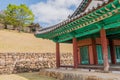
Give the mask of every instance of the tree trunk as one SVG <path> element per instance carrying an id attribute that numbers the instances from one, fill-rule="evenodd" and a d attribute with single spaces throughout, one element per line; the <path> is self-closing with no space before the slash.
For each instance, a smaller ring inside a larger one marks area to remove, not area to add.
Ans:
<path id="1" fill-rule="evenodd" d="M 4 26 L 4 29 L 7 29 L 7 24 L 4 24 L 5 28 Z"/>

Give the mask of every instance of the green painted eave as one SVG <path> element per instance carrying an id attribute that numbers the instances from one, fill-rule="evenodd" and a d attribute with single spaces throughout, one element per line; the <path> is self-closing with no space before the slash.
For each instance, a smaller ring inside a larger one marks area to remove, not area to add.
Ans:
<path id="1" fill-rule="evenodd" d="M 54 41 L 57 42 L 65 42 L 72 39 L 74 37 L 78 38 L 89 35 L 94 34 L 100 31 L 101 28 L 103 28 L 107 30 L 108 29 L 112 28 L 116 28 L 120 26 L 120 0 L 114 0 L 114 1 L 99 9 L 87 14 L 80 18 L 75 20 L 72 22 L 60 27 L 60 28 L 54 30 L 50 32 L 42 34 L 36 34 L 35 36 L 39 38 L 49 39 Z"/>

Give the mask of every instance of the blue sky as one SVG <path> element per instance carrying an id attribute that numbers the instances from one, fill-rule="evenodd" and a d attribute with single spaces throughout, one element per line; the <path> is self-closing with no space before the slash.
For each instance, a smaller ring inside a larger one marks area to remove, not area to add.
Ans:
<path id="1" fill-rule="evenodd" d="M 40 2 L 40 0 L 0 0 L 0 6 L 1 4 L 0 9 L 1 10 L 2 10 L 6 8 L 8 4 L 18 4 L 16 5 L 23 4 L 27 4 L 28 6 L 32 4 L 36 4 L 36 3 Z M 45 1 L 46 0 L 41 0 L 41 1 Z"/>
<path id="2" fill-rule="evenodd" d="M 26 4 L 33 12 L 35 16 L 35 21 L 33 22 L 38 23 L 40 24 L 40 25 L 44 27 L 48 27 L 58 23 L 59 22 L 66 19 L 68 16 L 68 15 L 72 14 L 79 4 L 80 4 L 81 0 L 0 0 L 0 10 L 4 10 L 7 6 L 9 4 L 18 4 L 16 5 L 22 4 Z"/>

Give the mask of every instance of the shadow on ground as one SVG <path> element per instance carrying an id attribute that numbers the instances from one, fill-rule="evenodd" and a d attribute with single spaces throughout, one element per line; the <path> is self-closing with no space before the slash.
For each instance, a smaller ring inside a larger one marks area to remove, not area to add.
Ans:
<path id="1" fill-rule="evenodd" d="M 21 73 L 19 74 L 4 75 L 0 75 L 0 80 L 56 80 L 56 79 L 44 76 L 40 76 L 39 73 Z"/>

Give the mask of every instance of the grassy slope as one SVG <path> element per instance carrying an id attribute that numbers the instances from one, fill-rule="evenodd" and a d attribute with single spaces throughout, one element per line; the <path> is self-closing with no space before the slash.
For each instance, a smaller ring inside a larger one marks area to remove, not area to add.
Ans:
<path id="1" fill-rule="evenodd" d="M 15 31 L 1 30 L 0 31 L 0 52 L 30 52 L 43 53 L 50 52 L 54 53 L 55 51 L 55 43 L 51 41 L 48 40 L 35 38 L 33 34 L 25 33 L 19 33 Z M 72 45 L 68 44 L 61 44 L 61 52 L 65 53 L 68 52 L 72 52 Z"/>
<path id="2" fill-rule="evenodd" d="M 17 74 L 5 75 L 0 75 L 0 80 L 57 80 L 55 79 L 43 76 L 40 76 L 39 73 L 19 73 L 21 74 Z"/>

